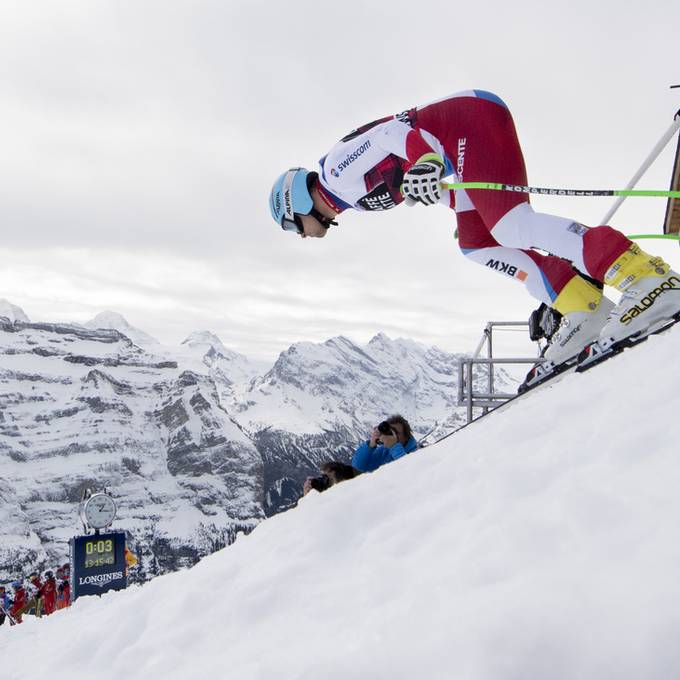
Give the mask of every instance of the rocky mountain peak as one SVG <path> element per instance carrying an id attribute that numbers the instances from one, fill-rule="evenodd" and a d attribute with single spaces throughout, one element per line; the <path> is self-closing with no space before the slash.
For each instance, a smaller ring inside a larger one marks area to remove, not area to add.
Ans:
<path id="1" fill-rule="evenodd" d="M 369 346 L 376 345 L 384 345 L 391 344 L 392 342 L 391 338 L 384 333 L 379 331 L 369 342 Z"/>
<path id="2" fill-rule="evenodd" d="M 159 344 L 157 340 L 145 332 L 133 326 L 120 314 L 116 312 L 107 310 L 98 314 L 91 320 L 84 324 L 85 327 L 92 329 L 110 329 L 117 330 L 138 345 L 150 345 Z"/>
<path id="3" fill-rule="evenodd" d="M 18 306 L 11 303 L 5 299 L 0 299 L 0 317 L 6 317 L 12 322 L 19 321 L 25 323 L 30 323 L 30 320 L 23 310 Z"/>
<path id="4" fill-rule="evenodd" d="M 205 349 L 206 351 L 210 348 L 212 348 L 224 356 L 232 354 L 231 350 L 228 350 L 217 335 L 210 331 L 205 330 L 191 333 L 181 344 L 193 348 Z"/>

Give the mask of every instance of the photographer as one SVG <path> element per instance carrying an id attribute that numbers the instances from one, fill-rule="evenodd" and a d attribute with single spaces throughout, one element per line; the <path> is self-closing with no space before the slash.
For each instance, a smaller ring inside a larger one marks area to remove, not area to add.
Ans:
<path id="1" fill-rule="evenodd" d="M 382 466 L 416 450 L 418 445 L 413 435 L 408 421 L 400 415 L 394 415 L 373 428 L 369 440 L 361 444 L 352 458 L 352 466 L 362 472 L 371 472 Z"/>
<path id="2" fill-rule="evenodd" d="M 359 473 L 350 465 L 337 461 L 328 461 L 321 466 L 321 475 L 317 477 L 308 477 L 304 483 L 303 490 L 303 496 L 313 489 L 319 492 L 323 492 L 331 486 L 343 481 L 354 478 Z"/>

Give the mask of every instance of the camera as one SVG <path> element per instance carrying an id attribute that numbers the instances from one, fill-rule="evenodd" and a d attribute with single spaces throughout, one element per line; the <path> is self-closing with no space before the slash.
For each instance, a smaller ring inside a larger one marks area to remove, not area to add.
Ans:
<path id="1" fill-rule="evenodd" d="M 322 492 L 328 489 L 331 485 L 331 481 L 328 475 L 324 474 L 317 477 L 310 478 L 310 484 L 312 488 L 319 492 Z"/>
<path id="2" fill-rule="evenodd" d="M 376 427 L 381 434 L 390 436 L 394 435 L 394 431 L 391 425 L 387 421 L 383 421 Z"/>

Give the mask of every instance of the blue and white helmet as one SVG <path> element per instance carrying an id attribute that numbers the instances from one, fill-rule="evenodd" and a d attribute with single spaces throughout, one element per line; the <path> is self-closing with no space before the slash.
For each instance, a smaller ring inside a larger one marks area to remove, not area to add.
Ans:
<path id="1" fill-rule="evenodd" d="M 313 201 L 308 186 L 309 171 L 304 168 L 296 167 L 284 172 L 275 182 L 270 195 L 270 208 L 272 216 L 277 223 L 286 231 L 300 231 L 300 225 L 295 220 L 295 213 L 306 215 L 311 213 L 313 209 Z"/>

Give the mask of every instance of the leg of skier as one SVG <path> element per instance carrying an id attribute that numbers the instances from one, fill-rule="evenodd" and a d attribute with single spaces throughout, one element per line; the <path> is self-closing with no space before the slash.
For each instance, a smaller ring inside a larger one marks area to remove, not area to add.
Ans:
<path id="1" fill-rule="evenodd" d="M 597 287 L 576 276 L 561 289 L 551 306 L 563 315 L 562 326 L 545 355 L 557 364 L 575 355 L 592 339 L 599 325 L 601 339 L 616 341 L 645 331 L 655 324 L 680 312 L 680 276 L 661 259 L 646 254 L 622 234 L 608 226 L 587 227 L 571 219 L 533 212 L 526 195 L 503 192 L 470 190 L 468 198 L 499 245 L 525 251 L 537 248 L 570 261 L 582 272 L 602 283 L 612 286 L 622 293 L 619 304 L 606 314 L 612 306 Z M 476 90 L 469 93 L 461 93 L 418 109 L 418 123 L 423 129 L 432 131 L 442 142 L 459 178 L 465 181 L 490 181 L 527 185 L 525 166 L 511 114 L 502 100 L 491 93 Z"/>
<path id="2" fill-rule="evenodd" d="M 550 361 L 559 364 L 578 355 L 585 345 L 598 337 L 614 304 L 602 296 L 601 290 L 581 277 L 568 262 L 558 257 L 541 255 L 531 249 L 538 247 L 558 256 L 563 253 L 533 242 L 529 236 L 524 238 L 524 217 L 534 214 L 527 194 L 476 190 L 468 191 L 455 191 L 455 208 L 457 213 L 461 248 L 467 256 L 482 264 L 493 267 L 493 258 L 481 249 L 504 247 L 504 251 L 492 251 L 508 265 L 505 274 L 515 268 L 531 294 L 555 309 L 562 315 L 562 322 L 544 356 Z M 443 143 L 447 156 L 453 160 L 458 178 L 467 181 L 494 181 L 512 184 L 527 184 L 526 168 L 512 118 L 506 106 L 500 99 L 489 93 L 475 91 L 475 96 L 456 95 L 418 110 L 418 120 L 425 130 L 430 129 Z M 580 246 L 582 236 L 567 229 L 574 221 L 554 218 L 551 228 L 561 227 L 567 235 L 576 237 Z M 505 215 L 517 215 L 515 232 L 495 228 Z M 572 262 L 587 272 L 582 257 L 576 257 L 578 249 L 574 246 Z M 516 238 L 516 232 L 522 233 L 522 238 Z"/>
<path id="3" fill-rule="evenodd" d="M 595 305 L 592 312 L 570 313 L 565 304 L 560 305 L 559 313 L 570 314 L 571 324 L 561 326 L 551 339 L 551 343 L 546 352 L 546 358 L 557 365 L 577 355 L 586 343 L 596 339 L 614 304 L 603 297 L 598 289 L 580 276 L 565 259 L 544 255 L 535 251 L 504 247 L 498 244 L 486 227 L 463 190 L 456 195 L 456 206 L 460 248 L 467 257 L 480 264 L 497 271 L 525 284 L 528 291 L 533 297 L 554 308 L 557 300 L 568 300 L 569 304 L 587 308 L 589 304 Z M 579 316 L 578 323 L 573 323 L 575 316 Z"/>
<path id="4" fill-rule="evenodd" d="M 680 313 L 680 275 L 660 258 L 647 254 L 620 232 L 608 226 L 587 227 L 571 219 L 535 212 L 528 201 L 517 204 L 501 214 L 505 206 L 490 196 L 479 196 L 484 192 L 472 191 L 472 201 L 495 238 L 501 245 L 521 249 L 537 248 L 567 259 L 577 268 L 594 279 L 617 289 L 623 295 L 615 307 L 605 297 L 603 305 L 598 289 L 579 278 L 565 287 L 552 306 L 563 314 L 563 328 L 559 331 L 562 341 L 569 336 L 570 351 L 591 342 L 596 323 L 602 327 L 598 337 L 607 341 L 617 341 L 629 336 L 643 333 L 655 324 Z M 466 178 L 471 181 L 480 180 L 489 170 L 480 166 L 479 159 L 471 157 Z M 553 342 L 545 356 L 556 363 L 564 359 L 564 348 Z M 498 127 L 491 117 L 488 122 L 491 128 Z M 512 140 L 507 149 L 512 153 L 515 145 Z M 516 161 L 521 161 L 521 151 Z"/>

